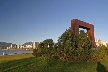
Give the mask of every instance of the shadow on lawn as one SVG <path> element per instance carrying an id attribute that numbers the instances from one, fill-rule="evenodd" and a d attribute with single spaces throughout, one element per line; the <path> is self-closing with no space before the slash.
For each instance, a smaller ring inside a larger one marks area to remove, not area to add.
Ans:
<path id="1" fill-rule="evenodd" d="M 97 62 L 97 69 L 96 67 L 97 72 L 108 72 L 105 67 L 104 65 L 103 65 L 99 62 Z"/>

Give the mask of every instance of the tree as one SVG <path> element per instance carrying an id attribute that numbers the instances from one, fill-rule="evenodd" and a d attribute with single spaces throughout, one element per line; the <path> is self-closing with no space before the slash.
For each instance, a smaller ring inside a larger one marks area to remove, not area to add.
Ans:
<path id="1" fill-rule="evenodd" d="M 80 30 L 78 37 L 78 48 L 90 49 L 89 48 L 91 49 L 91 43 L 90 38 L 86 35 L 88 34 L 83 31 L 85 30 Z"/>
<path id="2" fill-rule="evenodd" d="M 54 43 L 52 39 L 48 39 L 44 40 L 44 41 L 39 43 L 38 48 L 33 50 L 33 55 L 36 56 L 49 55 L 51 55 L 53 50 L 52 51 L 54 44 Z"/>
<path id="3" fill-rule="evenodd" d="M 83 30 L 81 30 L 79 35 L 78 36 L 74 36 L 73 32 L 71 28 L 67 29 L 66 30 L 60 37 L 59 37 L 56 48 L 58 55 L 64 59 L 70 60 L 68 59 L 72 60 L 73 58 L 75 60 L 79 60 L 81 56 L 82 58 L 82 60 L 87 60 L 83 58 L 87 58 L 87 57 L 89 54 L 89 49 L 91 49 L 91 43 L 89 37 L 87 36 L 87 32 L 86 34 Z"/>
<path id="4" fill-rule="evenodd" d="M 37 55 L 41 56 L 46 54 L 47 55 L 53 56 L 57 56 L 61 59 L 67 60 L 70 61 L 86 61 L 90 58 L 90 54 L 91 50 L 90 51 L 91 47 L 91 42 L 88 36 L 87 37 L 87 33 L 86 33 L 82 30 L 80 30 L 79 34 L 76 36 L 74 35 L 72 29 L 70 28 L 68 29 L 66 29 L 66 30 L 59 38 L 57 43 L 54 43 L 52 39 L 47 39 L 40 43 L 38 46 L 37 50 L 34 50 L 34 55 L 37 56 Z"/>
<path id="5" fill-rule="evenodd" d="M 60 56 L 64 56 L 64 58 L 67 57 L 68 53 L 69 55 L 69 51 L 73 50 L 71 49 L 75 47 L 75 36 L 74 36 L 72 31 L 70 27 L 69 29 L 66 29 L 66 30 L 59 38 L 57 43 L 55 44 L 57 45 L 56 48 L 57 51 Z"/>
<path id="6" fill-rule="evenodd" d="M 90 57 L 89 58 L 91 47 L 92 49 L 91 45 L 91 42 L 89 36 L 88 38 L 87 33 L 84 32 L 84 30 L 80 30 L 78 37 L 77 43 L 78 51 L 77 49 L 78 60 L 85 61 L 87 61 Z"/>

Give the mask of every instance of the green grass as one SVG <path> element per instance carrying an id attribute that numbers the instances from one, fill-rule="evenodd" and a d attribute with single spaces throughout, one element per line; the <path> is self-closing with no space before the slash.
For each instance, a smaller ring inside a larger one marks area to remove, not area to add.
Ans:
<path id="1" fill-rule="evenodd" d="M 4 61 L 15 60 L 26 58 L 33 57 L 33 55 L 31 54 L 17 54 L 13 55 L 8 55 L 0 56 L 0 63 Z"/>
<path id="2" fill-rule="evenodd" d="M 6 61 L 1 61 L 0 66 L 0 72 L 98 72 L 96 71 L 100 72 L 104 72 L 106 70 L 108 70 L 108 59 L 103 59 L 100 63 L 94 62 L 67 62 L 59 60 L 51 59 L 53 58 L 38 57 L 38 58 L 31 56 L 33 55 L 16 55 L 18 56 L 14 55 L 16 56 L 13 55 L 13 57 L 9 56 L 10 57 L 6 56 L 3 56 L 5 57 L 1 60 L 5 60 Z M 11 60 L 7 58 L 11 57 Z M 14 58 L 16 57 L 17 59 Z M 23 57 L 25 56 L 25 58 Z M 103 71 L 101 71 L 102 69 Z M 0 58 L 1 59 L 1 56 Z"/>

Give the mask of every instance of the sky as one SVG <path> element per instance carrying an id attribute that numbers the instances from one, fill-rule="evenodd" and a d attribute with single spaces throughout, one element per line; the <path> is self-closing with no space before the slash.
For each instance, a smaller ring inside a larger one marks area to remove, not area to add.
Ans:
<path id="1" fill-rule="evenodd" d="M 57 42 L 58 37 L 61 36 L 62 33 L 71 26 L 71 20 L 73 19 L 77 19 L 90 23 L 94 25 L 94 34 L 96 39 L 100 39 L 105 42 L 108 42 L 108 4 L 108 0 L 0 0 L 0 42 L 9 42 L 18 44 L 22 44 L 26 42 L 33 41 L 39 42 L 44 40 L 47 39 L 51 38 L 55 41 L 53 42 Z"/>

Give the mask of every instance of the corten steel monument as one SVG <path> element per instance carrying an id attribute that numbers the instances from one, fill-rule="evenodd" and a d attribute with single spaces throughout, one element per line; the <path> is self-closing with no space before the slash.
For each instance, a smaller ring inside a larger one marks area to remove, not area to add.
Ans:
<path id="1" fill-rule="evenodd" d="M 90 38 L 91 42 L 92 48 L 97 48 L 95 41 L 94 34 L 94 25 L 87 23 L 77 19 L 73 19 L 72 21 L 71 19 L 71 27 L 73 31 L 74 35 L 78 35 L 79 33 L 79 28 L 82 28 L 87 30 L 88 36 Z"/>

